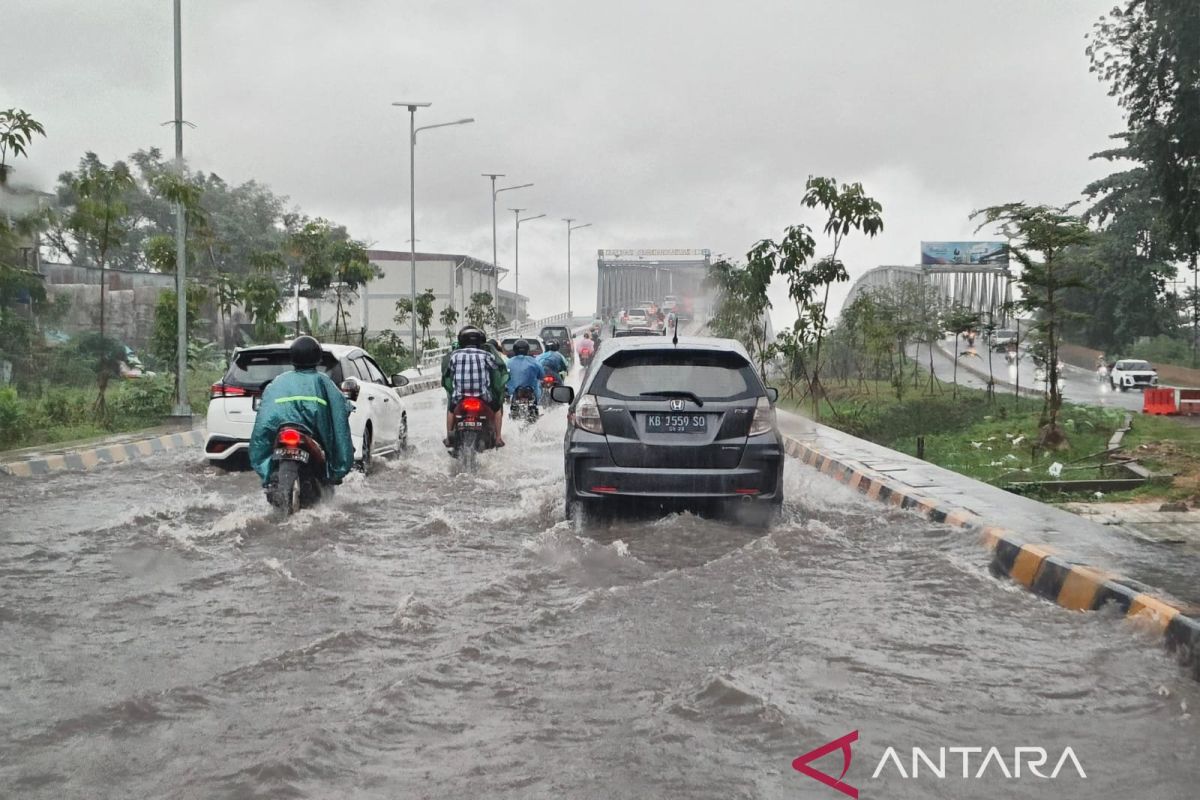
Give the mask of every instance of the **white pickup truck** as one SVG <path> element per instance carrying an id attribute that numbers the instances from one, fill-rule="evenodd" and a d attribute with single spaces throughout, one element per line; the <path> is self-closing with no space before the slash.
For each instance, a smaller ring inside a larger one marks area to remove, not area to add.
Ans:
<path id="1" fill-rule="evenodd" d="M 1158 383 L 1158 375 L 1154 367 L 1146 361 L 1131 359 L 1123 359 L 1113 364 L 1109 371 L 1109 380 L 1111 388 L 1126 391 L 1131 388 L 1139 388 L 1143 389 L 1156 387 Z"/>

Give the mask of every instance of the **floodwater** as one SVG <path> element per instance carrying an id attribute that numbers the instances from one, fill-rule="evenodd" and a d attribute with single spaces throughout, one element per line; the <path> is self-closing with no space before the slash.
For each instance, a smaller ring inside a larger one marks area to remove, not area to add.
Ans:
<path id="1" fill-rule="evenodd" d="M 1200 775 L 1200 692 L 1169 654 L 1110 615 L 1069 613 L 989 575 L 984 553 L 969 535 L 873 504 L 793 461 L 787 466 L 785 518 L 767 532 L 679 514 L 578 529 L 562 517 L 562 408 L 526 432 L 508 431 L 509 447 L 482 457 L 482 475 L 455 474 L 439 444 L 441 410 L 436 394 L 409 398 L 414 447 L 367 478 L 353 475 L 330 504 L 282 523 L 273 522 L 252 473 L 210 469 L 193 450 L 41 481 L 0 478 L 0 798 L 837 798 L 846 796 L 792 769 L 793 758 L 854 730 L 860 733 L 845 780 L 865 798 L 1191 798 Z M 1069 746 L 1088 777 L 1068 767 L 1055 778 L 1006 778 L 994 762 L 981 779 L 965 778 L 953 757 L 946 777 L 903 778 L 893 766 L 871 777 L 889 745 L 909 768 L 912 748 L 999 747 L 1011 771 L 1015 746 L 1043 747 L 1049 754 L 1047 774 Z M 814 765 L 836 777 L 843 767 L 836 751 Z"/>

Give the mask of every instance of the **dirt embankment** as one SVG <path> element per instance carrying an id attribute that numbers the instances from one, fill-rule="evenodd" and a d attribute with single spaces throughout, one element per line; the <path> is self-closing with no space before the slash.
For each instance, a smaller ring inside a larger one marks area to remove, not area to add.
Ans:
<path id="1" fill-rule="evenodd" d="M 1200 387 L 1200 370 L 1171 365 L 1153 364 L 1158 371 L 1160 383 L 1164 385 L 1187 387 Z M 1093 371 L 1096 367 L 1097 358 L 1101 355 L 1101 351 L 1077 345 L 1063 343 L 1059 349 L 1060 357 L 1064 362 Z"/>

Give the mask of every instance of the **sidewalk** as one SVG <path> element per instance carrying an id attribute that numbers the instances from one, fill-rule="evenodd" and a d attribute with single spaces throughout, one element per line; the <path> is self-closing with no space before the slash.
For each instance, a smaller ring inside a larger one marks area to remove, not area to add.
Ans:
<path id="1" fill-rule="evenodd" d="M 1110 601 L 1122 607 L 1128 616 L 1147 623 L 1192 659 L 1200 678 L 1200 584 L 1200 550 L 1156 544 L 1043 503 L 1013 494 L 910 456 L 841 432 L 781 409 L 777 416 L 787 452 L 875 500 L 911 510 L 978 535 L 993 552 L 992 571 L 1017 581 L 1047 599 L 1074 610 L 1093 610 Z"/>

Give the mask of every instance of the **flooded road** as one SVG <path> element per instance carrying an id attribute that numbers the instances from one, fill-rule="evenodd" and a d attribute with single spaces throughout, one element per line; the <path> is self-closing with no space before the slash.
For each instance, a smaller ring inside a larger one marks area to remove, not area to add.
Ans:
<path id="1" fill-rule="evenodd" d="M 845 796 L 791 769 L 792 759 L 854 729 L 861 732 L 846 779 L 866 798 L 1193 798 L 1200 771 L 1200 691 L 1159 647 L 1105 614 L 1071 613 L 988 576 L 985 554 L 970 536 L 871 503 L 793 461 L 787 466 L 785 519 L 765 533 L 681 514 L 578 530 L 562 519 L 562 408 L 527 431 L 506 430 L 509 447 L 483 456 L 483 476 L 455 475 L 441 447 L 438 395 L 410 398 L 413 449 L 366 479 L 352 475 L 332 503 L 281 524 L 272 522 L 253 473 L 221 473 L 189 451 L 42 481 L 0 479 L 0 798 L 836 798 Z M 1070 745 L 1088 776 L 1007 779 L 995 768 L 981 778 L 902 778 L 893 768 L 871 777 L 889 745 L 909 764 L 911 747 L 1000 747 L 1011 767 L 1014 746 L 1041 746 L 1056 757 Z M 836 752 L 817 765 L 836 776 L 842 768 Z"/>

